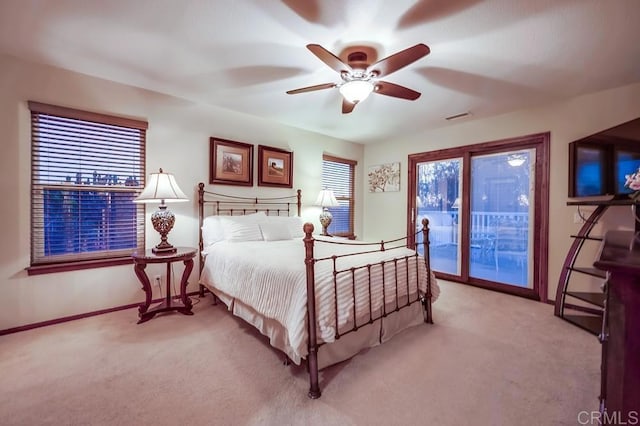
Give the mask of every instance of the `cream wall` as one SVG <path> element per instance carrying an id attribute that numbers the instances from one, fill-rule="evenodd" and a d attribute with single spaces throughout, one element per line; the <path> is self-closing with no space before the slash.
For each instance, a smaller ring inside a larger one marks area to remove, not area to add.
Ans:
<path id="1" fill-rule="evenodd" d="M 358 161 L 356 183 L 356 234 L 365 239 L 379 240 L 404 234 L 406 226 L 407 155 L 414 153 L 547 131 L 551 132 L 550 237 L 549 297 L 553 298 L 560 269 L 571 240 L 568 235 L 580 226 L 573 223 L 574 208 L 566 207 L 567 175 L 567 144 L 571 141 L 640 116 L 640 84 L 600 92 L 543 107 L 480 120 L 466 121 L 401 140 L 363 146 L 280 125 L 256 118 L 54 68 L 24 62 L 0 55 L 0 127 L 2 134 L 1 180 L 0 185 L 3 202 L 0 211 L 6 225 L 0 244 L 0 330 L 142 301 L 143 293 L 130 265 L 28 277 L 24 269 L 30 262 L 30 117 L 26 101 L 31 100 L 145 120 L 149 122 L 147 137 L 147 173 L 161 167 L 175 174 L 183 190 L 192 196 L 192 202 L 171 206 L 178 219 L 169 239 L 175 245 L 197 246 L 197 207 L 195 193 L 197 183 L 208 179 L 209 136 L 213 136 L 294 150 L 294 187 L 303 190 L 303 218 L 318 226 L 319 208 L 311 205 L 320 189 L 321 157 L 325 153 Z M 401 161 L 401 192 L 368 194 L 363 181 L 369 165 L 393 161 Z M 282 191 L 274 188 L 217 186 L 214 190 L 244 195 L 271 195 Z M 625 208 L 618 207 L 602 221 L 605 227 L 632 227 L 630 216 Z M 155 245 L 159 237 L 149 225 L 147 231 L 147 247 Z M 148 275 L 163 275 L 164 266 L 150 265 Z M 196 290 L 196 273 L 190 277 L 190 290 Z M 138 319 L 132 310 L 132 323 Z"/>
<path id="2" fill-rule="evenodd" d="M 407 197 L 407 156 L 411 154 L 543 132 L 551 132 L 550 161 L 550 220 L 548 294 L 550 299 L 554 299 L 558 279 L 567 251 L 572 241 L 569 235 L 576 232 L 581 225 L 574 224 L 573 218 L 576 208 L 566 206 L 568 181 L 568 143 L 640 116 L 640 83 L 591 94 L 535 109 L 520 111 L 480 120 L 469 120 L 404 139 L 394 140 L 365 147 L 365 159 L 363 170 L 374 164 L 397 161 L 401 161 L 401 191 L 394 193 L 374 193 L 364 192 L 364 234 L 368 238 L 385 239 L 406 233 Z M 634 225 L 628 207 L 613 207 L 607 213 L 600 224 L 606 228 L 630 228 Z M 581 259 L 587 267 L 593 260 L 597 248 L 594 244 L 590 253 L 580 252 Z M 587 213 L 593 209 L 583 208 Z M 589 282 L 583 285 L 593 285 Z"/>
<path id="3" fill-rule="evenodd" d="M 1 213 L 5 225 L 0 243 L 0 330 L 143 301 L 144 295 L 130 265 L 33 276 L 28 276 L 25 270 L 30 261 L 30 116 L 26 101 L 31 100 L 69 107 L 145 120 L 149 123 L 147 138 L 147 173 L 161 168 L 174 174 L 183 191 L 191 196 L 191 202 L 171 205 L 176 217 L 176 224 L 169 236 L 171 244 L 197 247 L 198 239 L 197 205 L 195 193 L 198 182 L 208 180 L 209 137 L 214 136 L 255 144 L 256 159 L 258 143 L 294 151 L 294 189 L 303 189 L 303 218 L 319 227 L 318 217 L 320 209 L 311 205 L 320 189 L 322 152 L 358 161 L 362 165 L 364 150 L 361 146 L 240 114 L 54 68 L 20 61 L 6 56 L 0 56 L 0 124 L 2 139 Z M 257 187 L 247 188 L 220 186 L 208 187 L 219 192 L 241 195 L 282 195 L 283 189 Z M 160 239 L 149 223 L 149 216 L 155 207 L 147 207 L 147 247 L 154 246 Z M 362 233 L 362 203 L 357 201 L 356 232 Z M 164 275 L 164 265 L 151 265 L 147 268 L 149 276 Z M 189 290 L 196 290 L 197 272 L 191 274 Z M 257 182 L 257 161 L 254 161 L 254 182 Z M 179 278 L 183 269 L 176 265 L 175 276 Z M 137 314 L 131 310 L 131 322 L 137 321 Z M 362 177 L 358 174 L 357 186 L 362 188 Z"/>

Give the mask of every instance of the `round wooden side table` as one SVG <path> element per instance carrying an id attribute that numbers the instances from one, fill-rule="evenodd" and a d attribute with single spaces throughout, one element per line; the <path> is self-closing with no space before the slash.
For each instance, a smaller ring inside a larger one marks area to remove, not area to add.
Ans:
<path id="1" fill-rule="evenodd" d="M 134 270 L 139 280 L 142 284 L 142 288 L 146 295 L 145 300 L 139 307 L 139 319 L 138 324 L 145 322 L 154 317 L 157 313 L 171 311 L 177 311 L 186 315 L 193 315 L 191 301 L 186 293 L 187 280 L 192 270 L 197 249 L 189 247 L 178 247 L 176 252 L 165 254 L 155 253 L 150 249 L 140 253 L 134 252 L 132 256 L 134 261 Z M 152 287 L 148 276 L 145 271 L 146 265 L 155 263 L 166 263 L 166 297 L 162 302 L 153 308 L 149 309 L 152 302 Z M 180 283 L 180 300 L 173 300 L 171 296 L 171 263 L 183 261 L 185 266 Z"/>

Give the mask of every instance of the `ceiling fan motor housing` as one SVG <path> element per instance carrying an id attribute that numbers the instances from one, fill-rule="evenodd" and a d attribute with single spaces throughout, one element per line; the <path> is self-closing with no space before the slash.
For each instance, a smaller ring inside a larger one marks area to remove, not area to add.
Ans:
<path id="1" fill-rule="evenodd" d="M 348 59 L 348 63 L 352 68 L 365 70 L 369 66 L 368 59 L 366 52 L 356 51 L 349 54 L 347 58 Z"/>

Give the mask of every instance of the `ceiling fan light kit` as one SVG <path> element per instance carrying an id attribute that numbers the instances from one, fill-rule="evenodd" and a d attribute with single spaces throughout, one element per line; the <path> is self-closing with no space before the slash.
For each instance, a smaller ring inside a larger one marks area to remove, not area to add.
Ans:
<path id="1" fill-rule="evenodd" d="M 344 99 L 354 104 L 365 100 L 374 89 L 373 85 L 370 81 L 366 80 L 354 80 L 346 82 L 339 87 L 339 90 Z"/>
<path id="2" fill-rule="evenodd" d="M 508 164 L 512 167 L 518 167 L 522 165 L 526 162 L 526 157 L 524 154 L 516 153 L 518 154 L 513 154 L 509 156 L 507 160 Z"/>
<path id="3" fill-rule="evenodd" d="M 338 83 L 326 83 L 287 91 L 287 94 L 296 94 L 338 87 L 340 93 L 343 97 L 342 110 L 343 114 L 352 112 L 356 104 L 364 100 L 373 92 L 392 97 L 408 100 L 415 100 L 420 97 L 420 93 L 405 87 L 377 79 L 386 76 L 414 62 L 430 53 L 429 47 L 423 44 L 418 44 L 389 56 L 372 64 L 367 61 L 368 56 L 364 47 L 359 52 L 357 47 L 351 47 L 352 51 L 347 58 L 347 63 L 318 44 L 310 44 L 306 47 L 322 61 L 331 68 L 340 74 L 342 82 Z"/>

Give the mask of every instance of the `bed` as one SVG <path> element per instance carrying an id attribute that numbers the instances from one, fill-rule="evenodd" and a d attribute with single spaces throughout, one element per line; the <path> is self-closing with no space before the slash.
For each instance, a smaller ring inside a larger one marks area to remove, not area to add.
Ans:
<path id="1" fill-rule="evenodd" d="M 318 370 L 351 357 L 362 350 L 385 342 L 404 329 L 424 322 L 432 323 L 432 303 L 440 292 L 429 265 L 428 220 L 423 220 L 423 256 L 406 247 L 407 238 L 371 243 L 315 235 L 313 224 L 301 222 L 301 190 L 290 196 L 266 198 L 238 197 L 206 191 L 204 183 L 199 183 L 198 189 L 200 237 L 200 296 L 206 291 L 213 293 L 214 301 L 221 300 L 233 314 L 243 319 L 268 337 L 271 345 L 285 354 L 287 359 L 297 364 L 306 362 L 310 383 L 309 398 L 318 398 L 321 394 L 318 377 Z"/>

